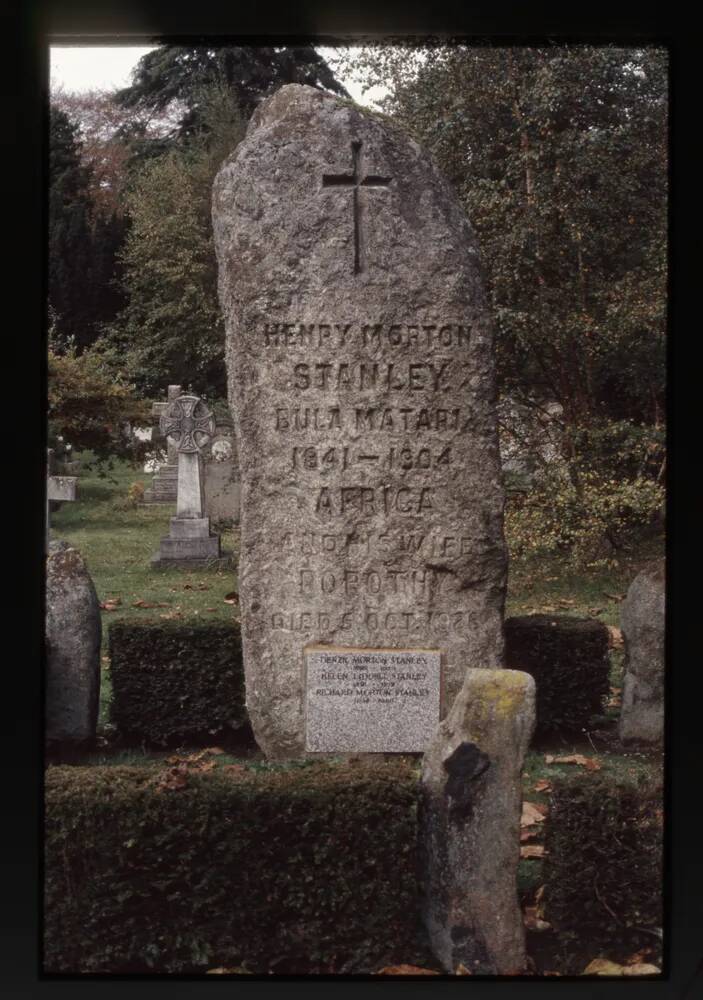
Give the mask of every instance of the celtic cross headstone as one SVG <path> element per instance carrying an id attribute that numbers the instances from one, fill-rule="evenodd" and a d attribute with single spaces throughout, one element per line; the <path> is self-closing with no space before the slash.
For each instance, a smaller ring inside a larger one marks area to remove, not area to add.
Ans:
<path id="1" fill-rule="evenodd" d="M 213 414 L 198 396 L 182 395 L 168 403 L 160 417 L 160 428 L 167 441 L 177 449 L 178 465 L 176 516 L 171 519 L 169 536 L 161 539 L 160 550 L 153 562 L 207 561 L 220 556 L 220 537 L 211 533 L 209 518 L 204 516 L 201 451 L 215 433 L 215 422 Z"/>

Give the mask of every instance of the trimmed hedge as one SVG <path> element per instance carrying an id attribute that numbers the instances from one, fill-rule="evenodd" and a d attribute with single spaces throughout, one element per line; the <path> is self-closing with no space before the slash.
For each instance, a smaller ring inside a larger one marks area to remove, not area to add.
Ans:
<path id="1" fill-rule="evenodd" d="M 640 944 L 650 945 L 656 940 L 655 929 L 662 928 L 663 858 L 662 786 L 660 779 L 644 781 L 582 774 L 554 779 L 546 836 L 545 883 L 544 906 L 546 919 L 564 942 L 574 941 L 577 948 L 586 944 L 591 959 L 602 949 L 613 960 L 624 958 Z"/>
<path id="2" fill-rule="evenodd" d="M 407 958 L 415 943 L 422 948 L 416 891 L 416 821 L 418 779 L 413 763 L 402 759 L 359 763 L 317 762 L 289 765 L 219 767 L 207 774 L 189 773 L 184 787 L 160 788 L 165 768 L 152 766 L 50 767 L 46 779 L 45 972 L 138 972 L 199 973 L 213 967 L 246 967 L 253 972 L 369 972 Z"/>
<path id="3" fill-rule="evenodd" d="M 506 666 L 532 674 L 536 683 L 536 707 L 537 719 L 536 736 L 541 737 L 557 732 L 578 732 L 588 727 L 590 717 L 603 713 L 603 701 L 609 690 L 609 635 L 605 625 L 591 619 L 568 616 L 541 614 L 508 618 L 504 624 Z"/>
<path id="4" fill-rule="evenodd" d="M 235 734 L 249 722 L 245 706 L 245 692 L 240 629 L 236 624 L 217 623 L 187 624 L 169 621 L 135 623 L 114 622 L 108 628 L 112 690 L 111 719 L 125 740 L 145 744 L 168 745 L 178 741 L 197 741 Z"/>

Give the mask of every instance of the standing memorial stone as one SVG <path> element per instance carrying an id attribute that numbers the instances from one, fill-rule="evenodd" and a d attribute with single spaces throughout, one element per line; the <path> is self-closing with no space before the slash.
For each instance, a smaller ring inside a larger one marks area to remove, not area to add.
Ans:
<path id="1" fill-rule="evenodd" d="M 153 478 L 151 488 L 145 492 L 144 503 L 171 503 L 177 500 L 178 460 L 178 448 L 173 442 L 167 439 L 166 444 L 167 451 L 166 462 L 159 466 Z M 152 405 L 152 414 L 158 421 L 169 406 L 182 395 L 182 388 L 179 384 L 168 385 L 167 396 L 167 402 L 157 402 Z M 156 439 L 159 434 L 152 434 L 152 441 Z M 160 424 L 158 425 L 160 434 Z"/>
<path id="2" fill-rule="evenodd" d="M 424 757 L 421 784 L 422 791 L 420 819 L 422 910 L 432 949 L 446 972 L 454 973 L 461 964 L 474 975 L 517 975 L 525 968 L 525 939 L 522 914 L 517 896 L 517 871 L 520 855 L 520 825 L 522 798 L 521 768 L 535 727 L 535 680 L 527 673 L 508 669 L 468 671 L 462 688 Z"/>
<path id="3" fill-rule="evenodd" d="M 393 649 L 436 653 L 431 669 L 441 672 L 441 704 L 434 704 L 435 725 L 456 696 L 468 667 L 502 667 L 502 621 L 506 569 L 491 333 L 474 236 L 455 193 L 416 144 L 351 105 L 313 88 L 290 84 L 259 107 L 242 142 L 220 170 L 214 185 L 213 217 L 221 304 L 226 323 L 230 406 L 235 418 L 241 469 L 241 547 L 239 575 L 248 709 L 258 743 L 269 756 L 287 757 L 312 750 L 321 686 L 306 664 L 306 651 L 322 643 L 342 647 L 350 668 L 358 652 Z M 398 703 L 395 694 L 370 695 L 368 686 L 329 685 L 338 718 L 356 716 L 354 749 L 365 749 L 357 737 L 371 697 L 387 699 L 365 748 L 380 749 L 378 735 L 391 730 Z M 414 751 L 426 749 L 427 731 L 423 724 L 411 740 Z M 426 699 L 433 685 L 423 684 L 411 698 Z"/>
<path id="4" fill-rule="evenodd" d="M 59 476 L 48 474 L 47 479 L 45 547 L 48 553 L 50 541 L 50 517 L 51 501 L 76 501 L 76 477 L 68 476 Z M 52 473 L 53 449 L 47 449 L 48 472 Z"/>
<path id="5" fill-rule="evenodd" d="M 77 744 L 91 741 L 95 735 L 99 706 L 101 621 L 99 603 L 94 585 L 79 551 L 64 540 L 48 545 L 46 584 L 46 623 L 45 628 L 46 650 L 46 740 L 52 743 Z"/>
<path id="6" fill-rule="evenodd" d="M 637 575 L 629 588 L 621 609 L 620 622 L 625 648 L 624 674 L 619 734 L 622 742 L 637 741 L 663 744 L 664 734 L 665 630 L 665 563 L 662 559 L 653 562 Z"/>
<path id="7" fill-rule="evenodd" d="M 220 535 L 210 534 L 210 519 L 204 516 L 202 477 L 200 451 L 215 431 L 214 418 L 203 402 L 196 396 L 184 395 L 170 403 L 160 417 L 160 427 L 163 434 L 177 447 L 178 455 L 177 505 L 176 516 L 171 518 L 169 536 L 161 539 L 160 550 L 151 562 L 158 564 L 166 562 L 179 562 L 201 563 L 220 556 Z"/>

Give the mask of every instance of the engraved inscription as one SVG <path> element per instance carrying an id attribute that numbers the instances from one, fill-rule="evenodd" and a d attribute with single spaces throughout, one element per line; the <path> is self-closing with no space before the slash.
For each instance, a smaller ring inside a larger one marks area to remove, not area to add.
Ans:
<path id="1" fill-rule="evenodd" d="M 353 212 L 354 256 L 353 270 L 356 275 L 362 270 L 362 244 L 361 215 L 362 207 L 360 202 L 359 193 L 360 188 L 380 188 L 387 187 L 393 178 L 366 173 L 362 177 L 362 142 L 358 140 L 352 140 L 351 145 L 353 166 L 351 174 L 323 174 L 322 181 L 323 187 L 342 187 L 351 188 L 353 197 L 352 204 Z"/>
<path id="2" fill-rule="evenodd" d="M 439 651 L 422 649 L 372 649 L 316 646 L 306 648 L 306 749 L 313 752 L 340 752 L 363 751 L 418 752 L 424 750 L 434 735 L 439 718 L 441 657 Z"/>

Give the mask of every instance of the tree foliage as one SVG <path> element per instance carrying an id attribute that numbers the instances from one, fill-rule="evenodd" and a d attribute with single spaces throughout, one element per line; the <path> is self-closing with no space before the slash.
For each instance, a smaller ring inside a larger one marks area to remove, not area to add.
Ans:
<path id="1" fill-rule="evenodd" d="M 93 174 L 90 166 L 83 162 L 79 126 L 60 108 L 52 106 L 50 116 L 48 252 L 48 293 L 58 337 L 73 341 L 80 351 L 93 343 L 98 336 L 102 324 L 112 319 L 122 304 L 116 255 L 124 237 L 125 221 L 119 214 L 108 209 L 102 212 L 92 197 Z"/>
<path id="2" fill-rule="evenodd" d="M 148 424 L 151 420 L 147 404 L 136 398 L 133 386 L 114 376 L 97 352 L 89 349 L 78 355 L 73 347 L 61 353 L 50 346 L 48 357 L 48 443 L 60 455 L 68 443 L 74 450 L 91 450 L 100 463 L 108 462 L 113 456 L 136 457 L 139 447 L 125 430 L 125 424 Z"/>
<path id="3" fill-rule="evenodd" d="M 366 49 L 356 66 L 369 86 L 383 81 L 391 90 L 382 107 L 427 147 L 456 188 L 477 231 L 496 320 L 500 389 L 526 401 L 553 399 L 563 404 L 567 428 L 597 416 L 657 423 L 663 411 L 666 262 L 667 128 L 667 59 L 665 50 L 583 46 L 484 48 L 440 45 L 412 51 L 394 45 Z"/>
<path id="4" fill-rule="evenodd" d="M 115 364 L 123 369 L 143 394 L 160 395 L 168 383 L 179 383 L 205 395 L 226 397 L 226 376 L 224 364 L 224 330 L 217 297 L 217 272 L 212 236 L 211 211 L 211 184 L 223 158 L 234 148 L 243 134 L 244 124 L 228 93 L 218 88 L 211 88 L 202 115 L 207 128 L 207 140 L 145 161 L 134 173 L 124 200 L 132 223 L 121 257 L 128 300 L 126 306 L 108 332 L 105 345 Z"/>
<path id="5" fill-rule="evenodd" d="M 141 58 L 135 71 L 132 85 L 118 92 L 115 99 L 122 107 L 146 114 L 162 116 L 170 114 L 174 120 L 165 142 L 151 148 L 155 152 L 162 152 L 170 143 L 194 138 L 207 128 L 207 93 L 213 87 L 227 90 L 244 118 L 249 118 L 260 100 L 284 84 L 297 83 L 320 87 L 348 97 L 323 58 L 309 45 L 278 47 L 256 46 L 187 46 L 165 45 L 151 51 Z"/>

